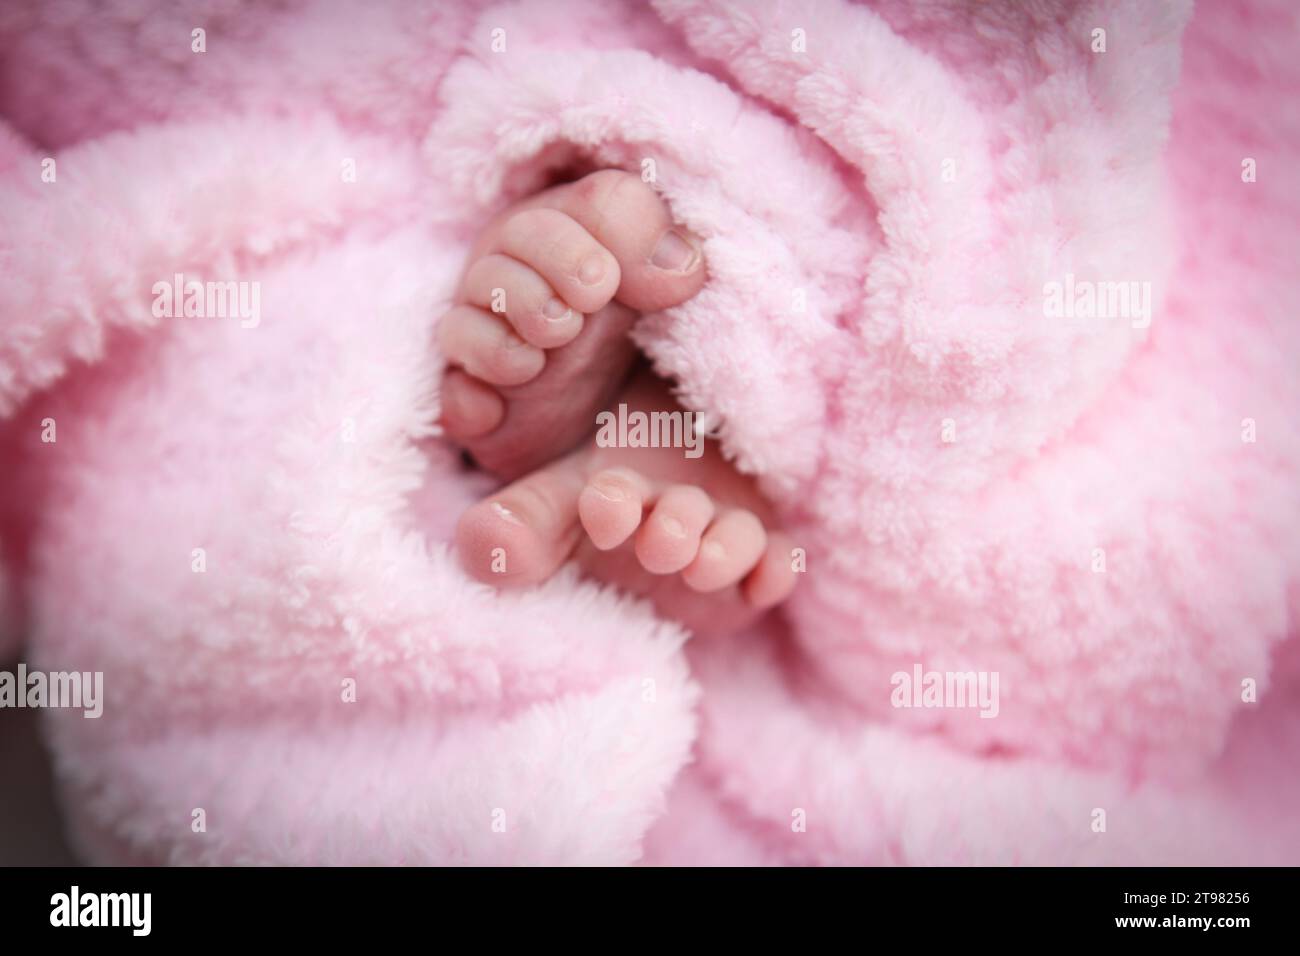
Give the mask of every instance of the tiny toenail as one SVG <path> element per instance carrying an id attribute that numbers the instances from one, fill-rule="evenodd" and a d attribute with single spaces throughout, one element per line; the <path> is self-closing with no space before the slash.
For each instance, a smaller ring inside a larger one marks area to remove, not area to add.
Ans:
<path id="1" fill-rule="evenodd" d="M 511 511 L 499 502 L 493 502 L 491 506 L 494 512 L 500 517 L 516 525 L 523 525 L 523 522 Z"/>
<path id="2" fill-rule="evenodd" d="M 593 480 L 591 487 L 600 495 L 607 500 L 614 502 L 620 502 L 627 501 L 629 496 L 626 490 L 617 484 L 610 482 L 594 482 Z"/>
<path id="3" fill-rule="evenodd" d="M 528 343 L 516 336 L 512 335 L 507 335 L 505 339 L 505 344 L 508 349 L 518 349 L 527 345 Z"/>
<path id="4" fill-rule="evenodd" d="M 700 551 L 703 556 L 716 560 L 725 557 L 725 548 L 719 543 L 715 541 L 706 541 L 701 546 Z"/>
<path id="5" fill-rule="evenodd" d="M 679 520 L 673 517 L 665 516 L 660 519 L 661 526 L 666 533 L 674 537 L 684 537 L 686 533 L 685 525 Z"/>
<path id="6" fill-rule="evenodd" d="M 604 260 L 598 256 L 591 256 L 581 264 L 578 274 L 580 281 L 585 285 L 593 285 L 599 282 L 604 277 L 606 270 Z"/>
<path id="7" fill-rule="evenodd" d="M 663 235 L 654 251 L 651 260 L 653 265 L 666 271 L 685 272 L 690 270 L 698 256 L 695 246 L 676 230 L 670 230 Z"/>
<path id="8" fill-rule="evenodd" d="M 565 303 L 557 298 L 551 298 L 542 308 L 543 315 L 549 320 L 554 322 L 562 320 L 568 317 L 571 311 Z"/>

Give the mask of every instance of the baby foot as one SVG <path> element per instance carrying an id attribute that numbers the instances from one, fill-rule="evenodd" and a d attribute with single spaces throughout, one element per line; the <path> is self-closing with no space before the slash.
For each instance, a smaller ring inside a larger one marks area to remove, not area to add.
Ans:
<path id="1" fill-rule="evenodd" d="M 795 584 L 790 541 L 772 528 L 770 510 L 750 481 L 733 470 L 709 441 L 698 458 L 687 458 L 683 448 L 605 448 L 592 444 L 534 472 L 468 509 L 457 526 L 456 544 L 465 569 L 476 578 L 499 587 L 528 586 L 545 580 L 571 557 L 594 576 L 654 601 L 664 615 L 678 619 L 696 631 L 732 631 L 786 598 Z M 657 379 L 640 374 L 618 399 L 632 411 L 680 410 Z"/>
<path id="2" fill-rule="evenodd" d="M 590 431 L 594 417 L 623 386 L 636 354 L 627 334 L 638 312 L 660 310 L 687 300 L 703 286 L 705 271 L 698 241 L 673 224 L 666 206 L 652 188 L 631 173 L 605 169 L 541 193 L 510 209 L 488 225 L 473 249 L 452 310 L 437 325 L 440 348 L 451 365 L 442 385 L 442 423 L 448 435 L 466 448 L 482 467 L 503 477 L 514 478 L 573 448 Z"/>

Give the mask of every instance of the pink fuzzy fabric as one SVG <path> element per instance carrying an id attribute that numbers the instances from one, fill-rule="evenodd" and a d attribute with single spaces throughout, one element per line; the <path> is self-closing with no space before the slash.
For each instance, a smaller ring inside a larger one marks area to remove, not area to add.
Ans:
<path id="1" fill-rule="evenodd" d="M 1300 211 L 1300 25 L 1292 3 L 982 3 L 528 0 L 500 5 L 23 2 L 0 6 L 0 454 L 0 652 L 24 633 L 33 667 L 105 672 L 105 717 L 47 713 L 69 824 L 95 862 L 490 863 L 1300 863 L 1300 330 L 1295 258 Z M 498 594 L 464 577 L 446 545 L 455 517 L 491 486 L 435 434 L 441 366 L 430 332 L 485 217 L 572 165 L 648 168 L 678 219 L 705 238 L 711 282 L 685 306 L 641 320 L 635 337 L 692 408 L 714 414 L 737 466 L 758 474 L 808 559 L 792 602 L 743 636 L 697 641 L 641 604 L 566 571 L 531 593 Z M 891 675 L 917 666 L 1000 674 L 999 714 L 891 707 Z M 262 321 L 153 317 L 151 287 L 174 275 L 260 282 Z M 1043 284 L 1065 277 L 1153 283 L 1152 322 L 1046 318 Z"/>

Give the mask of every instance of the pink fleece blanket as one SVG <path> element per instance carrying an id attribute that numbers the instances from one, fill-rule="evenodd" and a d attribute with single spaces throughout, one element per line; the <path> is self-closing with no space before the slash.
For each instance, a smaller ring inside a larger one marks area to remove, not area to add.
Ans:
<path id="1" fill-rule="evenodd" d="M 0 616 L 35 668 L 104 672 L 104 716 L 52 709 L 46 723 L 70 826 L 86 858 L 99 862 L 488 863 L 1300 863 L 1300 393 L 1295 252 L 1300 209 L 1300 32 L 1293 3 L 973 3 L 534 0 L 501 4 L 20 2 L 0 5 L 0 455 Z M 489 215 L 574 163 L 640 170 L 704 243 L 711 279 L 699 297 L 637 325 L 637 341 L 777 505 L 807 567 L 793 600 L 748 634 L 706 641 L 569 569 L 532 592 L 501 594 L 466 579 L 446 546 L 453 520 L 491 485 L 436 435 L 441 365 L 431 334 L 473 236 Z M 158 308 L 163 288 L 195 281 L 257 291 L 220 318 Z M 955 673 L 997 685 L 980 709 L 943 697 Z"/>

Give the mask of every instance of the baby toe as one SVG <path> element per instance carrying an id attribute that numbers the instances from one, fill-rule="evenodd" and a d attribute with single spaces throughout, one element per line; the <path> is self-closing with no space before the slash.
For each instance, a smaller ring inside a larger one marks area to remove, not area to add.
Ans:
<path id="1" fill-rule="evenodd" d="M 578 540 L 577 498 L 581 487 L 579 474 L 567 459 L 548 468 L 533 473 L 469 508 L 461 517 L 455 533 L 455 542 L 463 567 L 477 579 L 500 586 L 518 586 L 535 584 L 549 577 L 571 554 Z"/>
<path id="2" fill-rule="evenodd" d="M 544 368 L 546 361 L 544 352 L 520 339 L 500 317 L 470 305 L 459 305 L 449 311 L 438 324 L 438 341 L 443 354 L 450 362 L 460 366 L 472 376 L 493 385 L 508 386 L 521 385 L 535 378 Z"/>
<path id="3" fill-rule="evenodd" d="M 558 209 L 534 208 L 518 212 L 504 223 L 499 234 L 499 250 L 537 271 L 566 304 L 585 314 L 597 311 L 611 300 L 619 286 L 620 270 L 616 258 L 578 222 Z"/>
<path id="4" fill-rule="evenodd" d="M 556 296 L 549 283 L 534 268 L 503 254 L 491 254 L 476 260 L 466 273 L 461 292 L 464 299 L 471 304 L 504 316 L 519 336 L 531 345 L 544 349 L 558 348 L 572 341 L 583 328 L 583 315 Z"/>
<path id="5" fill-rule="evenodd" d="M 713 592 L 735 584 L 754 568 L 762 557 L 767 546 L 767 535 L 762 523 L 756 515 L 746 510 L 733 510 L 721 515 L 705 532 L 696 557 L 682 573 L 684 582 L 695 591 Z"/>
<path id="6" fill-rule="evenodd" d="M 629 538 L 641 523 L 647 484 L 641 476 L 627 469 L 608 469 L 593 476 L 584 489 L 579 499 L 579 514 L 582 525 L 595 547 L 603 551 L 617 547 Z"/>
<path id="7" fill-rule="evenodd" d="M 671 213 L 661 196 L 639 176 L 620 170 L 601 170 L 557 190 L 557 206 L 587 229 L 618 261 L 621 279 L 617 294 L 618 300 L 639 311 L 658 311 L 678 304 L 694 296 L 703 286 L 706 276 L 700 240 L 673 223 Z"/>
<path id="8" fill-rule="evenodd" d="M 675 485 L 668 488 L 658 499 L 651 514 L 645 521 L 637 533 L 635 549 L 638 558 L 645 569 L 653 574 L 668 574 L 677 572 L 688 566 L 695 557 L 698 550 L 701 536 L 713 516 L 714 506 L 709 496 L 698 487 L 686 485 Z"/>
<path id="9" fill-rule="evenodd" d="M 493 431 L 505 417 L 505 403 L 503 398 L 491 387 L 456 368 L 450 368 L 444 377 L 441 389 L 441 423 L 452 438 L 461 440 L 481 437 Z"/>
<path id="10" fill-rule="evenodd" d="M 774 533 L 768 536 L 767 546 L 760 560 L 741 585 L 742 594 L 751 605 L 759 609 L 770 608 L 786 600 L 793 591 L 797 581 L 796 573 L 793 567 L 793 542 L 784 534 Z"/>

